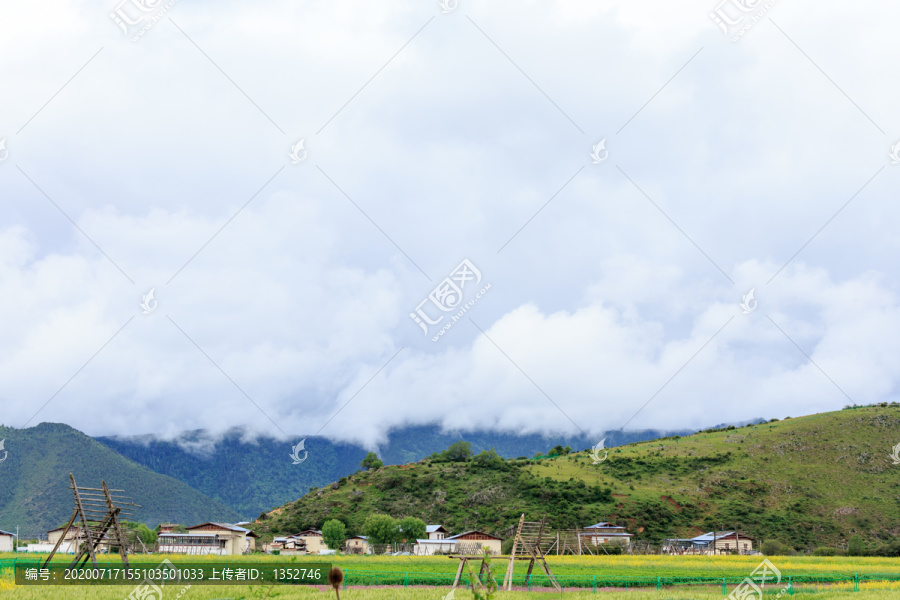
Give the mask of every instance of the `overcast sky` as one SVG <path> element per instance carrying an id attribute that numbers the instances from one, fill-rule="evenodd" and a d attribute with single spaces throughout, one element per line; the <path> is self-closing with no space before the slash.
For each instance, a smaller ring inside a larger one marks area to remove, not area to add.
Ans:
<path id="1" fill-rule="evenodd" d="M 898 398 L 900 335 L 897 271 L 900 167 L 889 155 L 900 139 L 900 80 L 896 76 L 896 1 L 858 3 L 736 0 L 516 2 L 460 0 L 402 2 L 137 0 L 0 2 L 0 320 L 0 422 L 13 427 L 63 421 L 92 435 L 167 434 L 198 427 L 218 431 L 237 426 L 288 439 L 317 434 L 375 445 L 392 426 L 439 422 L 446 427 L 589 434 L 618 429 L 702 427 L 725 421 L 791 416 Z"/>

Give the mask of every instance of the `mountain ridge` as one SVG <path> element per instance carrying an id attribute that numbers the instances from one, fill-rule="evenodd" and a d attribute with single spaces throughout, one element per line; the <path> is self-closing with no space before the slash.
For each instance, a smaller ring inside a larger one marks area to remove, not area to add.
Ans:
<path id="1" fill-rule="evenodd" d="M 136 520 L 154 524 L 173 519 L 186 522 L 201 522 L 207 520 L 237 520 L 238 513 L 176 479 L 155 472 L 130 460 L 90 437 L 65 424 L 41 423 L 33 427 L 19 430 L 0 426 L 0 439 L 5 439 L 6 460 L 0 463 L 0 529 L 20 528 L 21 537 L 37 537 L 67 521 L 74 507 L 73 495 L 69 487 L 69 473 L 73 473 L 78 486 L 99 487 L 102 479 L 112 488 L 122 489 L 140 505 L 135 514 Z"/>

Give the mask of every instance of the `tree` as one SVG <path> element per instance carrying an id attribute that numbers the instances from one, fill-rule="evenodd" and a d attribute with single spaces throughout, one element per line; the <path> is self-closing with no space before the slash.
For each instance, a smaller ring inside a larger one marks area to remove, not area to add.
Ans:
<path id="1" fill-rule="evenodd" d="M 865 553 L 865 546 L 862 538 L 860 535 L 856 534 L 849 539 L 848 554 L 851 556 L 863 556 Z"/>
<path id="2" fill-rule="evenodd" d="M 400 536 L 406 540 L 407 542 L 418 539 L 424 539 L 426 536 L 426 525 L 424 521 L 415 517 L 405 517 L 399 521 L 398 525 L 400 532 Z"/>
<path id="3" fill-rule="evenodd" d="M 344 545 L 346 538 L 346 528 L 343 522 L 336 519 L 331 519 L 323 524 L 321 529 L 324 542 L 329 549 L 338 550 Z"/>
<path id="4" fill-rule="evenodd" d="M 366 469 L 378 469 L 382 467 L 383 463 L 374 452 L 368 452 L 365 458 L 361 461 L 360 466 Z"/>
<path id="5" fill-rule="evenodd" d="M 469 442 L 460 440 L 451 444 L 445 452 L 448 460 L 455 462 L 463 462 L 471 458 L 472 454 L 471 443 Z"/>
<path id="6" fill-rule="evenodd" d="M 156 543 L 157 539 L 157 532 L 156 532 L 143 523 L 126 521 L 121 522 L 125 529 L 132 531 L 136 534 L 137 538 L 147 546 L 151 546 Z"/>
<path id="7" fill-rule="evenodd" d="M 388 515 L 372 513 L 365 520 L 363 527 L 364 534 L 368 536 L 372 544 L 385 544 L 397 541 L 399 533 L 399 529 L 397 521 Z"/>
<path id="8" fill-rule="evenodd" d="M 496 452 L 493 448 L 492 449 L 483 451 L 477 455 L 472 459 L 475 466 L 490 468 L 497 468 L 503 465 L 503 460 Z"/>

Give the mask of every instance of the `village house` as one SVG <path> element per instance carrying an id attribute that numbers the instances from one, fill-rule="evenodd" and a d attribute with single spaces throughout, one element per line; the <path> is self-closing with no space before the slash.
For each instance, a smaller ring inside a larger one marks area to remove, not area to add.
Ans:
<path id="1" fill-rule="evenodd" d="M 585 527 L 581 534 L 583 542 L 590 543 L 596 546 L 603 544 L 615 543 L 626 547 L 630 546 L 632 534 L 626 533 L 624 526 L 618 526 L 608 522 L 598 522 L 598 523 Z"/>
<path id="2" fill-rule="evenodd" d="M 225 523 L 216 523 L 209 522 L 187 528 L 187 533 L 161 532 L 158 537 L 158 552 L 163 553 L 174 553 L 204 555 L 237 555 L 249 553 L 255 549 L 255 540 L 258 536 L 255 532 L 239 526 Z"/>
<path id="3" fill-rule="evenodd" d="M 289 536 L 279 537 L 275 537 L 272 542 L 266 545 L 265 551 L 269 553 L 276 551 L 283 555 L 304 554 L 320 554 L 329 552 L 320 530 L 309 529 Z"/>
<path id="4" fill-rule="evenodd" d="M 159 526 L 159 533 L 175 533 L 179 527 L 179 524 L 169 523 L 160 523 Z"/>
<path id="5" fill-rule="evenodd" d="M 456 551 L 466 554 L 480 554 L 484 548 L 491 554 L 499 555 L 501 551 L 502 538 L 477 530 L 472 530 L 466 532 L 445 538 L 446 541 L 453 541 L 457 542 L 457 547 Z"/>
<path id="6" fill-rule="evenodd" d="M 47 543 L 30 544 L 26 550 L 29 552 L 50 552 L 56 546 L 57 542 L 61 540 L 57 552 L 74 554 L 79 547 L 85 542 L 86 537 L 83 531 L 77 526 L 73 524 L 66 533 L 66 527 L 61 527 L 47 531 Z M 104 538 L 98 549 L 99 552 L 109 552 L 109 547 L 107 541 L 109 536 L 104 534 Z"/>
<path id="7" fill-rule="evenodd" d="M 368 542 L 368 536 L 357 535 L 346 538 L 344 552 L 351 554 L 371 554 L 372 550 Z"/>
<path id="8" fill-rule="evenodd" d="M 720 532 L 710 532 L 688 539 L 666 539 L 663 544 L 663 552 L 671 554 L 754 554 L 753 545 L 754 539 L 744 534 L 734 531 L 724 531 Z"/>
<path id="9" fill-rule="evenodd" d="M 276 537 L 266 546 L 265 551 L 269 553 L 277 551 L 281 554 L 289 555 L 296 554 L 306 554 L 307 552 L 305 541 L 294 535 L 289 536 Z"/>
<path id="10" fill-rule="evenodd" d="M 426 535 L 428 540 L 440 540 L 444 539 L 449 535 L 449 531 L 441 525 L 426 525 Z"/>
<path id="11" fill-rule="evenodd" d="M 306 546 L 306 551 L 310 554 L 320 554 L 328 549 L 324 542 L 324 540 L 321 530 L 309 529 L 300 532 L 294 536 L 298 538 L 304 542 Z"/>
<path id="12" fill-rule="evenodd" d="M 448 554 L 457 552 L 458 544 L 457 540 L 445 539 L 417 539 L 413 549 L 413 554 L 417 555 L 426 556 L 437 554 Z"/>
<path id="13" fill-rule="evenodd" d="M 14 546 L 15 534 L 8 532 L 0 530 L 0 552 L 14 552 Z"/>

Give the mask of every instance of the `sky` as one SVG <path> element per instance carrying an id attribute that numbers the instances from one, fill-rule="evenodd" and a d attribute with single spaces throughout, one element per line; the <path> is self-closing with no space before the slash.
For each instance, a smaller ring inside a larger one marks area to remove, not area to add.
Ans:
<path id="1" fill-rule="evenodd" d="M 895 74 L 897 4 L 883 0 L 857 4 L 787 0 L 579 1 L 446 0 L 417 2 L 132 0 L 0 2 L 0 423 L 14 428 L 61 421 L 94 436 L 241 429 L 288 440 L 316 434 L 376 447 L 392 428 L 436 422 L 445 428 L 600 435 L 613 430 L 696 428 L 756 418 L 781 418 L 900 398 L 897 190 L 900 176 L 900 82 Z"/>

